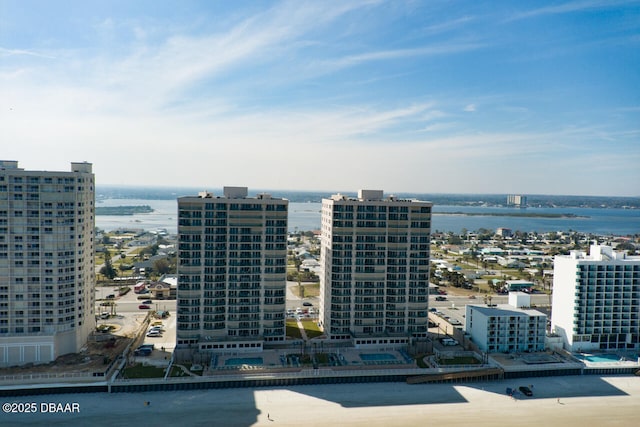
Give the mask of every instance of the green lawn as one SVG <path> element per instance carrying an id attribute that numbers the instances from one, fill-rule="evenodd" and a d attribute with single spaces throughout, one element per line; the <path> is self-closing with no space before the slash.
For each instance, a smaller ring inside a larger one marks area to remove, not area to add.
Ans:
<path id="1" fill-rule="evenodd" d="M 430 366 L 426 364 L 424 360 L 425 356 L 423 355 L 416 357 L 416 360 L 415 358 L 418 367 L 421 368 L 430 368 Z"/>
<path id="2" fill-rule="evenodd" d="M 329 358 L 327 353 L 316 353 L 315 358 L 316 356 L 316 361 L 321 365 L 325 365 L 329 363 Z"/>
<path id="3" fill-rule="evenodd" d="M 124 378 L 163 378 L 165 374 L 165 369 L 152 366 L 147 366 L 140 364 L 131 367 L 125 368 L 123 374 Z"/>
<path id="4" fill-rule="evenodd" d="M 482 364 L 479 360 L 475 358 L 470 356 L 465 357 L 443 358 L 437 360 L 438 365 L 465 365 Z"/>
<path id="5" fill-rule="evenodd" d="M 298 339 L 302 338 L 302 336 L 299 328 L 295 319 L 290 319 L 286 320 L 286 336 Z"/>
<path id="6" fill-rule="evenodd" d="M 307 336 L 310 339 L 322 335 L 323 333 L 320 329 L 315 321 L 310 319 L 306 319 L 301 321 Z M 300 330 L 295 319 L 286 319 L 286 335 L 293 338 L 302 338 Z"/>
<path id="7" fill-rule="evenodd" d="M 319 296 L 320 291 L 319 290 L 319 283 L 302 283 L 301 285 L 304 289 L 304 293 L 303 297 L 315 297 Z M 300 292 L 299 286 L 291 286 L 291 290 L 296 296 L 301 297 Z"/>
<path id="8" fill-rule="evenodd" d="M 322 335 L 323 333 L 320 329 L 316 322 L 313 320 L 310 319 L 306 320 L 302 320 L 302 325 L 303 325 L 306 332 L 308 338 L 313 338 Z"/>

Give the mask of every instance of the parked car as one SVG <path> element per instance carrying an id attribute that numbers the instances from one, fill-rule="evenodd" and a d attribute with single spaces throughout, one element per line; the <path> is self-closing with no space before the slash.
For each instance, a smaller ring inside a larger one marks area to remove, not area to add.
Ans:
<path id="1" fill-rule="evenodd" d="M 150 348 L 139 348 L 134 351 L 134 355 L 136 356 L 140 356 L 144 357 L 148 356 L 152 353 L 152 349 Z"/>
<path id="2" fill-rule="evenodd" d="M 115 294 L 110 294 L 106 296 L 106 299 L 115 299 Z"/>
<path id="3" fill-rule="evenodd" d="M 161 332 L 156 330 L 151 330 L 153 331 L 149 331 L 146 335 L 148 337 L 161 337 L 162 335 L 162 333 Z"/>
<path id="4" fill-rule="evenodd" d="M 142 304 L 151 304 L 153 303 L 152 300 L 148 300 L 150 299 L 142 301 Z"/>
<path id="5" fill-rule="evenodd" d="M 145 304 L 140 304 L 139 307 L 139 309 L 150 309 L 150 306 Z"/>
<path id="6" fill-rule="evenodd" d="M 525 386 L 520 386 L 518 390 L 526 396 L 533 396 L 533 392 L 532 391 L 529 387 Z"/>
<path id="7" fill-rule="evenodd" d="M 460 343 L 456 340 L 451 338 L 442 338 L 441 341 L 443 345 L 448 346 L 455 346 L 459 344 Z"/>
<path id="8" fill-rule="evenodd" d="M 306 301 L 301 305 L 309 307 L 313 306 L 314 305 L 310 302 Z"/>
<path id="9" fill-rule="evenodd" d="M 442 296 L 438 296 L 434 299 L 437 301 L 446 301 L 447 299 L 446 297 Z"/>

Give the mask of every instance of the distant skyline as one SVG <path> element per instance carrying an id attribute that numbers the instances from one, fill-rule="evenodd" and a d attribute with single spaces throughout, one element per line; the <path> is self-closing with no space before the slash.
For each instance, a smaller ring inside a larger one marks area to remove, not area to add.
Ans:
<path id="1" fill-rule="evenodd" d="M 142 185 L 205 188 L 236 186 L 310 191 L 380 189 L 388 193 L 454 193 L 640 196 L 640 1 L 607 0 L 543 1 L 237 1 L 24 1 L 0 0 L 0 160 L 17 160 L 23 169 L 69 170 L 69 162 L 91 161 L 98 185 Z"/>

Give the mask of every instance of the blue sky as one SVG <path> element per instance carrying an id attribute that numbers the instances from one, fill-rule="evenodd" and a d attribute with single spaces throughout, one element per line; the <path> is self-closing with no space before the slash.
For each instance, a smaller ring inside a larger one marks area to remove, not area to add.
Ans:
<path id="1" fill-rule="evenodd" d="M 174 1 L 0 1 L 0 156 L 28 169 L 68 170 L 70 161 L 92 161 L 98 184 L 166 185 L 213 188 L 231 184 L 253 188 L 348 191 L 364 188 L 398 192 L 451 193 L 515 193 L 640 196 L 640 2 L 608 0 L 544 1 Z"/>

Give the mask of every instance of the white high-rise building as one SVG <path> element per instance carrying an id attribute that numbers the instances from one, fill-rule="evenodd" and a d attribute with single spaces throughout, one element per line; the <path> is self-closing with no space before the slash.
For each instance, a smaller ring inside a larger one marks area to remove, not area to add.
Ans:
<path id="1" fill-rule="evenodd" d="M 616 349 L 640 349 L 640 256 L 629 256 L 624 252 L 616 252 L 610 246 L 592 245 L 589 254 L 582 251 L 571 251 L 570 255 L 556 256 L 554 263 L 554 275 L 551 328 L 563 338 L 565 348 L 571 351 L 605 350 Z"/>
<path id="2" fill-rule="evenodd" d="M 383 190 L 360 190 L 357 199 L 338 194 L 322 201 L 321 264 L 323 271 L 320 280 L 320 324 L 330 340 L 350 340 L 355 346 L 374 345 L 380 346 L 405 344 L 413 337 L 425 337 L 428 329 L 428 299 L 431 213 L 432 203 L 413 200 L 405 200 L 394 197 L 383 197 Z"/>
<path id="3" fill-rule="evenodd" d="M 281 342 L 285 340 L 287 229 L 288 200 L 272 197 L 268 194 L 260 194 L 255 197 L 247 197 L 247 187 L 224 187 L 222 197 L 205 192 L 195 196 L 178 198 L 178 241 L 179 247 L 177 309 L 177 346 L 192 346 L 204 351 L 261 351 L 265 342 Z"/>
<path id="4" fill-rule="evenodd" d="M 95 316 L 94 205 L 95 201 L 94 178 L 91 163 L 71 163 L 71 172 L 28 171 L 18 167 L 18 161 L 0 161 L 0 366 L 10 366 L 31 363 L 47 363 L 64 354 L 77 352 L 86 344 L 88 335 L 95 329 Z"/>
<path id="5" fill-rule="evenodd" d="M 526 207 L 527 203 L 527 197 L 522 195 L 508 195 L 507 198 L 507 205 L 515 206 L 520 207 Z"/>

